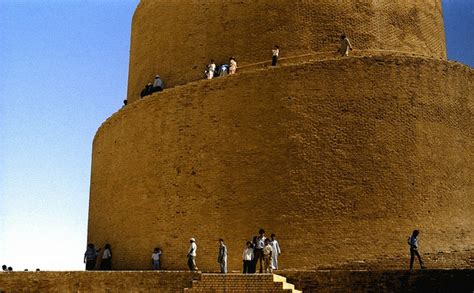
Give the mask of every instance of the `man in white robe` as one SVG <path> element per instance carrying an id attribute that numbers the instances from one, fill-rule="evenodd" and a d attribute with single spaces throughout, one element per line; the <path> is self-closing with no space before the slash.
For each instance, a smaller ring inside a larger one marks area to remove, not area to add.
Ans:
<path id="1" fill-rule="evenodd" d="M 272 261 L 272 266 L 273 270 L 278 270 L 278 257 L 281 253 L 280 247 L 278 242 L 275 238 L 275 234 L 271 234 L 271 240 L 270 244 L 272 247 L 273 254 Z"/>
<path id="2" fill-rule="evenodd" d="M 352 46 L 348 38 L 344 35 L 342 35 L 341 38 L 341 46 L 339 50 L 339 51 L 341 54 L 341 56 L 349 56 L 349 50 L 352 50 Z"/>
<path id="3" fill-rule="evenodd" d="M 207 79 L 213 79 L 216 69 L 216 65 L 214 61 L 215 60 L 211 60 L 211 62 L 212 63 L 208 64 L 207 69 Z"/>

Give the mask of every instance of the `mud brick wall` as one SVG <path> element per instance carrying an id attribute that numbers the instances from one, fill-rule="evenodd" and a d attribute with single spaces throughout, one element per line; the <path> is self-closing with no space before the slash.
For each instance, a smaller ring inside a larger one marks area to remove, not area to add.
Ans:
<path id="1" fill-rule="evenodd" d="M 56 293 L 72 293 L 85 292 L 108 293 L 137 292 L 159 292 L 168 293 L 182 292 L 183 288 L 191 286 L 193 278 L 201 278 L 198 274 L 186 272 L 15 272 L 11 273 L 0 273 L 0 292 L 5 293 L 41 293 L 45 292 Z"/>
<path id="2" fill-rule="evenodd" d="M 261 227 L 278 235 L 283 251 L 280 260 L 282 268 L 307 269 L 345 262 L 396 257 L 407 253 L 406 239 L 414 228 L 421 228 L 420 248 L 425 254 L 446 251 L 465 251 L 473 248 L 474 204 L 473 198 L 474 150 L 473 112 L 474 108 L 474 70 L 460 64 L 431 59 L 406 57 L 362 57 L 300 64 L 247 72 L 215 80 L 195 82 L 156 94 L 125 107 L 106 121 L 99 129 L 94 140 L 91 185 L 88 240 L 99 246 L 110 243 L 114 250 L 114 267 L 122 269 L 148 269 L 153 247 L 160 246 L 163 250 L 163 268 L 168 269 L 185 269 L 189 237 L 196 237 L 198 244 L 198 267 L 204 270 L 218 270 L 217 258 L 218 238 L 226 239 L 229 251 L 229 270 L 241 270 L 242 247 Z"/>
<path id="3" fill-rule="evenodd" d="M 41 293 L 45 292 L 58 293 L 72 293 L 85 292 L 108 293 L 136 292 L 145 293 L 159 292 L 164 293 L 174 293 L 183 292 L 183 288 L 190 288 L 193 279 L 198 280 L 205 277 L 205 275 L 182 272 L 16 272 L 12 273 L 0 273 L 0 293 Z M 286 276 L 288 281 L 304 292 L 445 292 L 472 292 L 474 288 L 474 270 L 429 270 L 427 271 L 416 271 L 412 273 L 405 271 L 303 271 L 281 272 L 280 274 Z M 219 281 L 217 275 L 208 278 L 204 286 L 212 286 L 218 289 L 221 285 L 230 288 L 255 287 L 263 282 L 267 286 L 267 290 L 274 289 L 275 283 L 269 286 L 267 280 L 268 276 L 261 275 L 261 281 L 256 274 L 251 278 L 245 278 L 245 281 L 239 280 L 242 276 L 229 276 L 224 280 Z"/>
<path id="4" fill-rule="evenodd" d="M 286 272 L 281 274 L 287 277 L 287 280 L 305 293 L 314 292 L 329 292 L 333 293 L 338 292 L 441 292 L 470 292 L 474 291 L 474 270 L 430 270 L 428 271 L 416 271 L 412 273 L 405 271 L 314 271 Z"/>
<path id="5" fill-rule="evenodd" d="M 274 44 L 280 44 L 282 57 L 295 56 L 303 54 L 324 52 L 333 54 L 339 48 L 339 37 L 343 31 L 349 36 L 356 50 L 369 54 L 373 54 L 380 50 L 387 50 L 409 55 L 413 54 L 441 58 L 446 58 L 444 27 L 440 0 L 364 0 L 360 1 L 348 0 L 300 0 L 294 1 L 276 0 L 142 0 L 138 6 L 133 19 L 132 30 L 128 96 L 129 102 L 137 100 L 140 92 L 146 83 L 153 81 L 155 74 L 160 74 L 169 87 L 202 78 L 205 66 L 212 57 L 218 63 L 227 63 L 230 56 L 234 56 L 242 66 L 271 59 L 271 50 Z"/>

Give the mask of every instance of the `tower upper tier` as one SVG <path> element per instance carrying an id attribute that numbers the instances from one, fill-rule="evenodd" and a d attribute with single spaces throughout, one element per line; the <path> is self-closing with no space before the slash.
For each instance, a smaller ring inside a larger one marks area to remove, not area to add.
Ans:
<path id="1" fill-rule="evenodd" d="M 133 17 L 128 95 L 128 99 L 132 102 L 138 99 L 141 90 L 147 82 L 151 82 L 155 74 L 160 74 L 168 86 L 181 84 L 203 77 L 203 69 L 212 57 L 217 63 L 226 63 L 231 55 L 237 59 L 239 66 L 261 62 L 271 59 L 271 49 L 274 44 L 280 45 L 283 58 L 311 54 L 324 58 L 334 54 L 339 45 L 339 38 L 342 32 L 347 34 L 358 54 L 364 55 L 389 53 L 412 54 L 438 58 L 446 58 L 445 38 L 441 4 L 441 0 L 263 0 L 141 0 Z"/>

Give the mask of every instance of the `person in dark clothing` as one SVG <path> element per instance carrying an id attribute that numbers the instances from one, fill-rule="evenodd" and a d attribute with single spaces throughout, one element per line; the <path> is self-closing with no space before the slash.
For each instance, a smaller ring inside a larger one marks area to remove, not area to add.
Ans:
<path id="1" fill-rule="evenodd" d="M 97 250 L 94 245 L 95 244 L 89 243 L 87 247 L 87 249 L 84 255 L 84 262 L 86 265 L 86 270 L 94 270 L 96 266 L 96 260 L 98 255 L 98 251 L 99 253 L 101 249 L 100 248 Z"/>
<path id="2" fill-rule="evenodd" d="M 255 250 L 258 236 L 254 236 L 252 242 L 251 241 L 253 252 L 253 258 L 250 264 L 249 273 L 256 273 L 256 265 Z"/>
<path id="3" fill-rule="evenodd" d="M 144 97 L 149 95 L 153 93 L 153 87 L 152 83 L 148 83 L 145 87 L 141 92 L 140 96 L 142 97 L 140 98 L 144 98 Z"/>
<path id="4" fill-rule="evenodd" d="M 411 235 L 408 239 L 408 243 L 410 247 L 410 270 L 413 270 L 413 265 L 415 257 L 416 255 L 418 259 L 420 264 L 421 269 L 425 269 L 424 263 L 422 260 L 420 255 L 418 251 L 418 240 L 417 238 L 419 234 L 419 230 L 414 230 Z"/>
<path id="5" fill-rule="evenodd" d="M 6 265 L 2 265 L 2 271 L 6 272 L 8 270 Z"/>
<path id="6" fill-rule="evenodd" d="M 272 50 L 272 66 L 276 66 L 278 61 L 279 53 L 280 53 L 279 46 L 275 45 L 273 49 Z"/>
<path id="7" fill-rule="evenodd" d="M 264 259 L 263 250 L 265 246 L 265 240 L 266 240 L 264 228 L 259 230 L 259 235 L 256 240 L 254 252 L 255 263 L 256 267 L 258 263 L 260 260 L 259 271 L 261 274 L 263 271 L 263 265 Z"/>
<path id="8" fill-rule="evenodd" d="M 125 106 L 129 103 L 128 102 L 127 99 L 123 100 L 124 107 Z"/>

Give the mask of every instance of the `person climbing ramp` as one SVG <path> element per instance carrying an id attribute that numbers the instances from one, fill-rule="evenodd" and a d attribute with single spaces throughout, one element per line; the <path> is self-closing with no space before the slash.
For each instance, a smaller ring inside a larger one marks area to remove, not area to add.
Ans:
<path id="1" fill-rule="evenodd" d="M 349 51 L 352 51 L 353 49 L 350 41 L 345 34 L 342 34 L 341 37 L 341 46 L 339 50 L 338 51 L 341 55 L 342 56 L 349 56 Z"/>
<path id="2" fill-rule="evenodd" d="M 279 54 L 280 52 L 278 44 L 277 46 L 276 44 L 272 50 L 272 66 L 276 66 L 278 61 Z"/>
<path id="3" fill-rule="evenodd" d="M 229 62 L 230 63 L 229 70 L 229 74 L 231 75 L 236 73 L 237 65 L 237 63 L 235 59 L 236 58 L 230 57 Z"/>
<path id="4" fill-rule="evenodd" d="M 209 63 L 207 66 L 206 74 L 207 78 L 208 79 L 212 79 L 214 76 L 216 69 L 216 65 L 214 61 L 214 60 L 211 59 L 210 65 Z"/>

